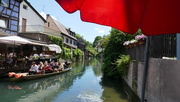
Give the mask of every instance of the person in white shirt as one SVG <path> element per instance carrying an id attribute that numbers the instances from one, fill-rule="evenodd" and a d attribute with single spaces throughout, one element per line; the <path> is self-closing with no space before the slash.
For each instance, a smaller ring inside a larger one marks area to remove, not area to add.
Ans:
<path id="1" fill-rule="evenodd" d="M 35 62 L 32 62 L 31 68 L 29 70 L 29 75 L 33 74 L 37 74 L 38 70 L 38 67 Z"/>

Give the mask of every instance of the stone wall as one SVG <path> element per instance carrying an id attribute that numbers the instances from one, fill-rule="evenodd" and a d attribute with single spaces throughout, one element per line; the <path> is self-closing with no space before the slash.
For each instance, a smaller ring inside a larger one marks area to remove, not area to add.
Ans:
<path id="1" fill-rule="evenodd" d="M 180 96 L 179 98 L 180 92 L 180 61 L 178 60 L 159 59 L 154 58 L 150 58 L 149 63 L 147 80 L 146 87 L 145 98 L 147 101 L 148 102 L 180 102 Z M 127 78 L 125 78 L 125 80 L 127 83 L 136 94 L 140 97 L 141 95 L 142 80 L 143 74 L 144 63 L 142 62 L 138 62 L 132 61 L 130 64 L 129 72 Z"/>

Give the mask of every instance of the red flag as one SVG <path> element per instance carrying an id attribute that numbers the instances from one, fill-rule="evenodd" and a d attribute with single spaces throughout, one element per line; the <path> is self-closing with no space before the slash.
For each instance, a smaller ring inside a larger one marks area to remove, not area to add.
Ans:
<path id="1" fill-rule="evenodd" d="M 180 1 L 178 0 L 56 0 L 62 7 L 63 9 L 69 13 L 72 13 L 78 10 L 80 11 L 81 18 L 83 21 L 92 22 L 96 23 L 113 27 L 125 32 L 133 34 L 140 28 L 145 35 L 169 34 L 172 33 L 180 33 L 180 25 L 179 27 L 180 22 L 180 18 L 179 7 Z"/>

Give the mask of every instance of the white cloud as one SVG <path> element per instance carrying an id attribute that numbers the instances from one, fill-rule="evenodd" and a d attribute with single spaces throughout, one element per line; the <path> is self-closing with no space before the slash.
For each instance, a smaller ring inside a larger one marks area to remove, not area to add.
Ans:
<path id="1" fill-rule="evenodd" d="M 103 101 L 100 97 L 100 95 L 93 93 L 89 94 L 80 94 L 76 97 L 79 98 L 81 101 L 86 102 L 103 102 Z"/>
<path id="2" fill-rule="evenodd" d="M 95 30 L 99 30 L 99 28 L 95 28 Z"/>
<path id="3" fill-rule="evenodd" d="M 98 33 L 104 33 L 106 31 L 102 30 L 99 30 Z"/>

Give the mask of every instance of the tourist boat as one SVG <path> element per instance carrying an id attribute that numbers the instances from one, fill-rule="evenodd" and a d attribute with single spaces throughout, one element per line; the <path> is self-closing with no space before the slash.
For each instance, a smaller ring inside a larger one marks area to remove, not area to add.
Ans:
<path id="1" fill-rule="evenodd" d="M 71 70 L 73 68 L 67 68 L 62 71 L 54 72 L 50 73 L 40 74 L 28 75 L 28 73 L 16 73 L 16 75 L 20 75 L 20 77 L 19 78 L 15 77 L 11 77 L 6 79 L 6 80 L 11 81 L 16 81 L 29 80 L 37 79 L 45 77 L 54 75 L 66 72 Z"/>

